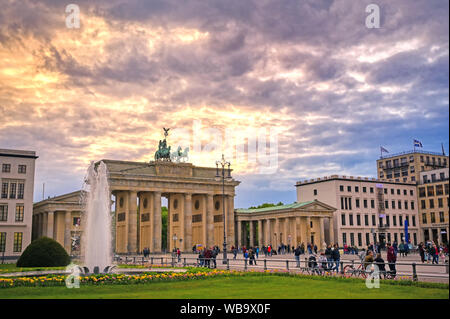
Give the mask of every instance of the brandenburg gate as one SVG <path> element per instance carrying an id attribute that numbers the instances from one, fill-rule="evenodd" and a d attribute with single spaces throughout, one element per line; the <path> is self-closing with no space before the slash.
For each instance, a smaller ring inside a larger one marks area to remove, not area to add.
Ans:
<path id="1" fill-rule="evenodd" d="M 115 199 L 115 253 L 139 253 L 145 248 L 149 248 L 151 252 L 162 252 L 162 231 L 161 198 L 166 196 L 168 203 L 167 249 L 171 250 L 175 247 L 183 251 L 190 251 L 194 245 L 201 244 L 209 247 L 216 246 L 223 247 L 223 206 L 225 206 L 227 246 L 235 245 L 234 220 L 234 205 L 235 187 L 241 183 L 232 179 L 225 182 L 223 192 L 222 185 L 222 180 L 216 181 L 216 168 L 198 167 L 190 163 L 171 162 L 169 155 L 170 150 L 165 139 L 160 141 L 159 148 L 155 155 L 155 161 L 145 162 L 135 162 L 111 160 L 102 160 L 108 167 L 110 190 Z"/>

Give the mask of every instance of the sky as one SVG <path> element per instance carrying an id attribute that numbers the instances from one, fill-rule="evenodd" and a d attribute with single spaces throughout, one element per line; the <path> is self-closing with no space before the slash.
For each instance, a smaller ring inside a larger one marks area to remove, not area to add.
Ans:
<path id="1" fill-rule="evenodd" d="M 153 159 L 159 140 L 163 139 L 163 127 L 171 128 L 167 140 L 172 149 L 189 147 L 189 162 L 199 166 L 214 166 L 223 153 L 231 163 L 234 178 L 242 182 L 236 189 L 235 207 L 247 207 L 267 202 L 295 202 L 296 196 L 295 181 L 337 174 L 374 177 L 381 146 L 394 153 L 413 149 L 413 138 L 421 141 L 425 151 L 441 151 L 441 142 L 449 153 L 449 2 L 445 0 L 360 0 L 227 0 L 72 1 L 42 0 L 0 1 L 0 148 L 33 150 L 37 152 L 34 201 L 42 200 L 42 186 L 45 182 L 45 198 L 81 189 L 84 175 L 90 162 L 105 159 L 148 162 Z M 380 28 L 368 28 L 366 7 L 372 3 L 380 8 Z M 72 11 L 65 12 L 69 2 L 79 7 L 79 28 L 73 27 Z"/>

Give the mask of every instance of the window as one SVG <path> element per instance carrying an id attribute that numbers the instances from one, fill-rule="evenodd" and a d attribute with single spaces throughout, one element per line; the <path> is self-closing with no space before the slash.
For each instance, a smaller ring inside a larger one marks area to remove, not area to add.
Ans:
<path id="1" fill-rule="evenodd" d="M 395 201 L 391 201 L 392 210 L 393 209 L 395 209 Z"/>
<path id="2" fill-rule="evenodd" d="M 384 194 L 387 194 L 387 188 L 384 188 Z"/>
<path id="3" fill-rule="evenodd" d="M 436 185 L 436 195 L 438 196 L 443 195 L 443 185 Z"/>
<path id="4" fill-rule="evenodd" d="M 2 199 L 6 199 L 8 196 L 8 190 L 9 184 L 7 182 L 3 182 L 2 185 L 1 193 L 1 197 Z"/>
<path id="5" fill-rule="evenodd" d="M 435 214 L 436 213 L 432 212 L 430 214 L 431 219 L 431 223 L 435 223 Z"/>
<path id="6" fill-rule="evenodd" d="M 397 195 L 400 195 L 401 193 L 400 189 L 397 189 Z"/>
<path id="7" fill-rule="evenodd" d="M 394 233 L 394 241 L 397 242 L 398 242 L 398 234 L 396 233 Z"/>
<path id="8" fill-rule="evenodd" d="M 403 195 L 405 195 L 406 197 L 407 193 L 407 190 L 405 190 L 407 189 L 403 190 Z"/>
<path id="9" fill-rule="evenodd" d="M 202 214 L 194 214 L 196 215 L 192 215 L 192 223 L 201 222 L 202 220 Z"/>
<path id="10" fill-rule="evenodd" d="M 350 233 L 350 245 L 353 246 L 355 245 L 354 240 L 354 233 Z"/>
<path id="11" fill-rule="evenodd" d="M 0 252 L 5 252 L 6 242 L 6 234 L 8 233 L 4 232 L 0 232 Z"/>
<path id="12" fill-rule="evenodd" d="M 374 193 L 374 188 L 372 187 L 370 187 L 370 193 Z"/>
<path id="13" fill-rule="evenodd" d="M 343 211 L 344 207 L 344 198 L 342 197 L 340 198 L 341 202 L 341 208 Z"/>
<path id="14" fill-rule="evenodd" d="M 80 217 L 73 217 L 73 226 L 80 226 L 81 222 L 81 221 Z"/>
<path id="15" fill-rule="evenodd" d="M 360 200 L 358 199 L 354 200 L 356 201 L 356 208 L 360 208 Z"/>
<path id="16" fill-rule="evenodd" d="M 427 189 L 427 196 L 430 197 L 434 196 L 434 186 L 428 186 Z"/>
<path id="17" fill-rule="evenodd" d="M 393 226 L 397 226 L 397 218 L 396 217 L 398 216 L 394 215 L 393 216 Z"/>
<path id="18" fill-rule="evenodd" d="M 358 246 L 362 246 L 362 234 L 360 233 L 358 233 Z"/>
<path id="19" fill-rule="evenodd" d="M 0 221 L 7 221 L 8 213 L 8 205 L 4 204 L 0 204 Z"/>
<path id="20" fill-rule="evenodd" d="M 18 222 L 23 222 L 24 218 L 24 206 L 22 204 L 18 204 L 16 207 L 15 221 Z"/>
<path id="21" fill-rule="evenodd" d="M 357 219 L 357 226 L 361 226 L 361 216 L 358 214 L 356 215 Z"/>
<path id="22" fill-rule="evenodd" d="M 443 198 L 438 198 L 438 206 L 439 208 L 443 208 Z"/>
<path id="23" fill-rule="evenodd" d="M 314 189 L 313 191 L 314 195 L 317 195 L 317 189 Z"/>
<path id="24" fill-rule="evenodd" d="M 439 217 L 440 223 L 444 223 L 444 212 L 439 212 Z"/>
<path id="25" fill-rule="evenodd" d="M 10 191 L 9 198 L 11 199 L 15 199 L 16 197 L 16 185 L 18 184 L 11 182 L 10 185 Z"/>
<path id="26" fill-rule="evenodd" d="M 369 226 L 369 219 L 368 215 L 366 215 L 364 216 L 365 222 L 365 226 Z"/>
<path id="27" fill-rule="evenodd" d="M 342 185 L 340 185 L 340 191 L 344 191 L 344 186 Z"/>
<path id="28" fill-rule="evenodd" d="M 385 209 L 386 209 L 390 208 L 388 206 L 388 201 L 385 201 Z"/>
<path id="29" fill-rule="evenodd" d="M 173 214 L 172 222 L 173 221 L 174 222 L 178 222 L 179 220 L 179 214 L 177 213 L 175 214 Z"/>
<path id="30" fill-rule="evenodd" d="M 390 216 L 387 215 L 386 218 L 386 225 L 389 226 L 390 224 Z"/>
<path id="31" fill-rule="evenodd" d="M 424 213 L 422 215 L 422 222 L 423 224 L 427 224 L 427 215 L 428 214 Z"/>
<path id="32" fill-rule="evenodd" d="M 355 186 L 355 192 L 359 192 L 359 187 L 357 186 Z"/>
<path id="33" fill-rule="evenodd" d="M 24 183 L 19 183 L 18 186 L 18 190 L 17 199 L 23 199 L 24 197 Z"/>
<path id="34" fill-rule="evenodd" d="M 391 195 L 394 195 L 394 189 L 391 189 Z"/>
<path id="35" fill-rule="evenodd" d="M 413 190 L 410 190 L 410 196 L 414 196 L 414 194 Z"/>
<path id="36" fill-rule="evenodd" d="M 343 243 L 344 244 L 348 243 L 347 242 L 347 238 L 346 233 L 342 233 Z"/>
<path id="37" fill-rule="evenodd" d="M 363 187 L 363 192 L 366 193 L 367 191 L 366 187 Z"/>
<path id="38" fill-rule="evenodd" d="M 21 174 L 26 174 L 26 165 L 18 165 L 18 173 Z"/>
<path id="39" fill-rule="evenodd" d="M 347 186 L 347 191 L 350 192 L 351 192 L 351 186 Z"/>
<path id="40" fill-rule="evenodd" d="M 220 206 L 220 201 L 216 201 L 215 204 L 215 210 L 219 210 Z"/>
<path id="41" fill-rule="evenodd" d="M 412 217 L 412 226 L 414 226 L 415 228 L 416 224 L 416 220 L 414 214 Z"/>
<path id="42" fill-rule="evenodd" d="M 430 208 L 434 208 L 434 199 L 430 199 L 429 202 Z"/>
<path id="43" fill-rule="evenodd" d="M 196 200 L 194 204 L 195 211 L 196 210 L 198 210 L 200 206 L 200 204 L 199 200 Z"/>
<path id="44" fill-rule="evenodd" d="M 372 215 L 372 226 L 376 226 L 376 219 L 375 215 Z"/>
<path id="45" fill-rule="evenodd" d="M 449 185 L 447 182 L 445 185 L 444 183 L 444 188 L 446 196 L 447 195 L 449 195 Z"/>
<path id="46" fill-rule="evenodd" d="M 371 203 L 371 208 L 375 208 L 375 202 L 372 198 Z"/>
<path id="47" fill-rule="evenodd" d="M 368 208 L 368 204 L 366 199 L 363 200 L 364 208 Z"/>
<path id="48" fill-rule="evenodd" d="M 405 200 L 404 203 L 405 210 L 409 209 L 408 208 L 408 201 Z"/>
<path id="49" fill-rule="evenodd" d="M 341 223 L 344 227 L 346 225 L 346 221 L 345 214 L 341 214 Z"/>
<path id="50" fill-rule="evenodd" d="M 14 235 L 14 240 L 13 251 L 16 252 L 21 252 L 22 250 L 22 243 L 23 233 L 21 232 L 15 232 Z"/>
<path id="51" fill-rule="evenodd" d="M 126 217 L 126 215 L 123 211 L 123 213 L 119 213 L 117 216 L 117 220 L 118 222 L 125 221 Z"/>
<path id="52" fill-rule="evenodd" d="M 414 201 L 411 201 L 411 210 L 412 210 L 416 209 L 414 208 L 415 204 L 414 206 Z"/>
<path id="53" fill-rule="evenodd" d="M 402 204 L 401 200 L 398 200 L 398 209 L 402 209 L 402 205 L 400 204 Z"/>
<path id="54" fill-rule="evenodd" d="M 399 218 L 399 225 L 402 226 L 403 226 L 403 216 L 400 215 Z"/>
<path id="55" fill-rule="evenodd" d="M 349 225 L 352 226 L 353 226 L 353 214 L 349 214 Z"/>
<path id="56" fill-rule="evenodd" d="M 149 213 L 145 213 L 141 215 L 141 222 L 146 222 L 150 221 L 150 215 Z"/>
<path id="57" fill-rule="evenodd" d="M 177 209 L 178 205 L 178 200 L 176 199 L 174 199 L 173 204 L 173 208 L 176 209 Z"/>
<path id="58" fill-rule="evenodd" d="M 223 216 L 221 215 L 214 215 L 214 221 L 215 223 L 220 222 L 224 221 L 223 220 Z"/>
<path id="59" fill-rule="evenodd" d="M 2 173 L 10 173 L 11 169 L 11 164 L 2 164 Z"/>
<path id="60" fill-rule="evenodd" d="M 366 245 L 370 245 L 370 234 L 368 233 L 364 234 L 366 235 Z"/>
<path id="61" fill-rule="evenodd" d="M 310 227 L 313 228 L 313 221 L 310 221 Z"/>

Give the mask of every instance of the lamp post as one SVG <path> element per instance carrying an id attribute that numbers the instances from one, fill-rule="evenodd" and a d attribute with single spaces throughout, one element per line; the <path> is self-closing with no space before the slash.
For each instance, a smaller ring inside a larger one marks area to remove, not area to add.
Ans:
<path id="1" fill-rule="evenodd" d="M 227 263 L 227 257 L 226 230 L 226 226 L 225 203 L 225 179 L 230 182 L 232 179 L 230 173 L 231 172 L 230 167 L 230 162 L 225 161 L 224 154 L 222 154 L 222 158 L 220 161 L 216 161 L 216 174 L 215 179 L 218 181 L 222 180 L 222 197 L 223 219 L 224 236 L 223 249 L 223 259 L 222 263 L 225 264 Z M 219 172 L 220 165 L 221 167 L 221 175 Z M 227 174 L 225 174 L 225 171 L 227 171 Z M 228 168 L 224 167 L 228 166 Z"/>

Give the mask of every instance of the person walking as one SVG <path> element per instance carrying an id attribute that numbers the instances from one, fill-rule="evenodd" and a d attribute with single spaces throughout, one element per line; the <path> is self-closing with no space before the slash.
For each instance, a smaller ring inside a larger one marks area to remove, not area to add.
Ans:
<path id="1" fill-rule="evenodd" d="M 392 274 L 392 279 L 394 279 L 396 275 L 396 257 L 394 249 L 389 242 L 387 245 L 387 257 L 388 265 L 390 270 L 391 276 Z"/>
<path id="2" fill-rule="evenodd" d="M 334 263 L 335 263 L 335 267 L 331 270 L 336 270 L 336 273 L 340 272 L 339 271 L 340 260 L 340 256 L 338 244 L 335 244 L 331 253 L 332 258 Z"/>
<path id="3" fill-rule="evenodd" d="M 177 248 L 177 252 L 176 253 L 178 258 L 178 262 L 181 262 L 181 252 L 179 248 Z"/>
<path id="4" fill-rule="evenodd" d="M 301 248 L 299 245 L 294 251 L 295 261 L 296 259 L 297 264 L 297 268 L 300 268 L 300 262 Z"/>
<path id="5" fill-rule="evenodd" d="M 378 253 L 374 261 L 378 268 L 379 272 L 379 274 L 383 274 L 384 279 L 386 276 L 385 262 L 381 255 L 381 253 Z"/>
<path id="6" fill-rule="evenodd" d="M 257 263 L 256 265 L 255 253 L 253 249 L 250 249 L 250 255 L 249 257 L 250 261 L 250 265 L 255 265 L 256 267 Z"/>
<path id="7" fill-rule="evenodd" d="M 432 264 L 438 264 L 439 262 L 439 251 L 436 245 L 434 243 L 431 249 L 432 260 Z"/>
<path id="8" fill-rule="evenodd" d="M 327 260 L 328 264 L 328 269 L 332 269 L 333 265 L 332 253 L 332 249 L 331 245 L 328 245 L 326 249 L 324 254 Z"/>
<path id="9" fill-rule="evenodd" d="M 217 268 L 217 265 L 216 258 L 218 254 L 218 250 L 214 248 L 212 251 L 211 256 L 212 259 L 211 260 L 214 266 L 213 267 L 213 268 Z"/>
<path id="10" fill-rule="evenodd" d="M 259 258 L 259 247 L 256 247 L 255 252 L 256 254 L 256 258 Z"/>
<path id="11" fill-rule="evenodd" d="M 421 260 L 422 263 L 426 262 L 425 261 L 425 253 L 424 244 L 421 242 L 418 247 L 419 253 Z"/>

